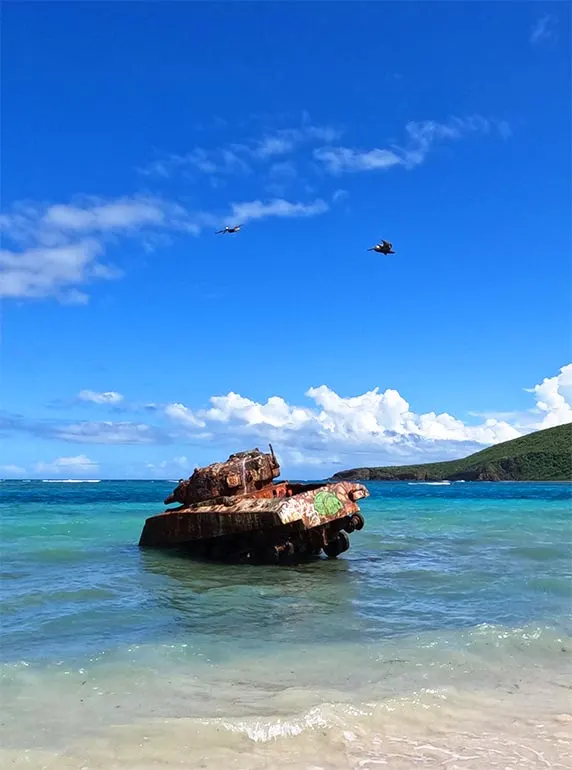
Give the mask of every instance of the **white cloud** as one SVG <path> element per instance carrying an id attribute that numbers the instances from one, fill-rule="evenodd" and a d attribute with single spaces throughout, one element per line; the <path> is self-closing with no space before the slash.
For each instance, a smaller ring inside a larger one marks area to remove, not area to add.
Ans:
<path id="1" fill-rule="evenodd" d="M 311 418 L 310 412 L 302 408 L 289 406 L 283 398 L 275 396 L 269 398 L 266 404 L 260 404 L 232 392 L 225 396 L 212 396 L 210 401 L 213 407 L 200 413 L 201 417 L 208 421 L 227 423 L 233 420 L 237 420 L 249 426 L 266 425 L 278 428 L 295 428 L 303 424 Z"/>
<path id="2" fill-rule="evenodd" d="M 0 297 L 19 298 L 37 298 L 53 296 L 69 304 L 83 304 L 86 296 L 73 287 L 97 278 L 101 279 L 115 277 L 118 272 L 96 259 L 102 252 L 102 245 L 94 239 L 84 239 L 71 244 L 48 247 L 36 247 L 20 251 L 0 250 Z"/>
<path id="3" fill-rule="evenodd" d="M 537 428 L 547 428 L 566 423 L 572 422 L 572 363 L 562 367 L 558 375 L 546 379 L 527 391 L 535 394 L 538 410 L 543 417 Z"/>
<path id="4" fill-rule="evenodd" d="M 124 198 L 115 201 L 80 207 L 73 205 L 59 204 L 50 206 L 43 215 L 40 221 L 40 227 L 68 231 L 93 232 L 111 230 L 128 230 L 149 225 L 161 225 L 165 220 L 165 213 L 164 206 L 159 205 L 156 201 L 147 200 L 133 200 Z"/>
<path id="5" fill-rule="evenodd" d="M 97 392 L 85 389 L 80 391 L 77 397 L 80 401 L 92 402 L 97 404 L 114 405 L 119 403 L 124 400 L 124 396 L 117 392 L 112 391 L 102 392 Z"/>
<path id="6" fill-rule="evenodd" d="M 295 148 L 296 142 L 291 136 L 285 135 L 279 135 L 275 136 L 268 136 L 261 140 L 254 151 L 254 154 L 261 158 L 268 158 L 277 155 L 281 155 L 289 153 Z"/>
<path id="7" fill-rule="evenodd" d="M 181 155 L 173 154 L 162 160 L 154 162 L 138 170 L 144 175 L 168 177 L 175 171 L 187 172 L 192 169 L 208 175 L 217 174 L 229 174 L 250 171 L 249 166 L 236 150 L 241 146 L 235 146 L 234 150 L 229 147 L 212 150 L 197 147 L 188 153 Z"/>
<path id="8" fill-rule="evenodd" d="M 380 440 L 384 443 L 395 443 L 402 436 L 413 436 L 428 440 L 471 441 L 484 444 L 507 440 L 520 434 L 507 423 L 491 419 L 479 426 L 467 426 L 461 421 L 445 413 L 441 414 L 430 413 L 418 415 L 412 412 L 406 400 L 396 390 L 388 389 L 382 393 L 376 388 L 358 396 L 344 398 L 325 385 L 307 390 L 306 396 L 313 400 L 319 409 L 292 406 L 278 396 L 270 397 L 264 405 L 231 392 L 225 396 L 211 397 L 212 408 L 198 413 L 206 422 L 215 421 L 230 424 L 235 423 L 243 427 L 257 428 L 264 426 L 290 431 L 301 431 L 322 438 L 327 437 L 336 442 L 356 444 Z"/>
<path id="9" fill-rule="evenodd" d="M 122 274 L 120 270 L 102 260 L 108 243 L 120 237 L 137 238 L 142 248 L 151 250 L 166 237 L 166 231 L 198 235 L 204 227 L 215 227 L 222 222 L 240 222 L 267 217 L 297 217 L 318 215 L 328 210 L 328 205 L 320 198 L 310 203 L 292 202 L 279 197 L 266 202 L 259 200 L 232 203 L 227 218 L 202 211 L 191 212 L 173 202 L 149 197 L 104 201 L 94 198 L 85 199 L 82 203 L 39 206 L 16 204 L 11 212 L 0 216 L 0 229 L 15 248 L 0 250 L 0 297 L 21 298 L 38 298 L 53 297 L 64 304 L 85 305 L 90 297 L 78 288 L 94 281 L 116 279 Z"/>
<path id="10" fill-rule="evenodd" d="M 0 228 L 14 248 L 0 251 L 0 296 L 15 298 L 40 298 L 52 296 L 67 304 L 85 304 L 89 297 L 76 287 L 97 280 L 111 280 L 122 274 L 117 268 L 102 261 L 107 242 L 120 236 L 139 237 L 148 245 L 160 230 L 172 230 L 196 234 L 200 233 L 200 224 L 194 221 L 186 210 L 177 204 L 155 198 L 122 198 L 107 201 L 94 197 L 83 199 L 80 203 L 47 205 L 15 204 L 10 212 L 0 216 Z"/>
<path id="11" fill-rule="evenodd" d="M 38 462 L 35 467 L 35 472 L 43 474 L 53 474 L 57 475 L 65 473 L 76 473 L 82 475 L 98 473 L 100 465 L 84 455 L 77 455 L 79 456 L 60 457 L 51 462 Z"/>
<path id="12" fill-rule="evenodd" d="M 179 204 L 156 197 L 124 197 L 108 200 L 92 196 L 85 196 L 74 203 L 46 205 L 19 203 L 14 204 L 11 211 L 0 216 L 0 229 L 10 240 L 24 247 L 35 246 L 50 247 L 68 245 L 80 236 L 98 237 L 107 233 L 113 235 L 130 235 L 165 228 L 194 232 L 194 226 L 188 212 Z"/>
<path id="13" fill-rule="evenodd" d="M 196 436 L 194 430 L 198 425 L 205 426 L 215 434 L 237 442 L 249 440 L 272 441 L 292 464 L 311 465 L 307 458 L 314 457 L 320 463 L 355 462 L 356 457 L 364 454 L 381 462 L 396 463 L 440 459 L 464 455 L 481 447 L 509 440 L 530 431 L 572 421 L 572 364 L 562 368 L 559 375 L 547 379 L 529 391 L 535 394 L 537 405 L 526 414 L 526 420 L 521 413 L 507 413 L 506 418 L 487 416 L 479 425 L 471 425 L 447 413 L 416 413 L 398 391 L 390 388 L 382 392 L 378 387 L 357 396 L 342 397 L 326 385 L 310 388 L 305 395 L 314 402 L 312 406 L 291 405 L 279 396 L 272 396 L 265 402 L 257 402 L 234 392 L 211 397 L 209 409 L 193 411 L 180 404 L 166 412 L 173 421 Z"/>
<path id="14" fill-rule="evenodd" d="M 551 39 L 555 37 L 554 27 L 557 20 L 552 14 L 546 14 L 536 20 L 531 29 L 529 40 L 534 45 Z"/>
<path id="15" fill-rule="evenodd" d="M 261 137 L 241 142 L 237 142 L 210 149 L 196 147 L 186 154 L 172 154 L 138 169 L 140 173 L 146 176 L 170 177 L 173 173 L 186 172 L 190 169 L 209 175 L 221 174 L 246 173 L 252 171 L 252 164 L 257 162 L 262 163 L 271 161 L 278 157 L 286 155 L 306 144 L 315 144 L 319 142 L 334 142 L 342 133 L 333 127 L 312 125 L 306 116 L 300 127 L 280 129 L 266 133 Z"/>
<path id="16" fill-rule="evenodd" d="M 200 427 L 204 427 L 205 423 L 195 416 L 194 412 L 180 403 L 173 403 L 167 405 L 164 410 L 167 417 L 168 417 L 174 421 L 187 426 Z"/>
<path id="17" fill-rule="evenodd" d="M 314 153 L 315 158 L 323 164 L 330 173 L 337 174 L 346 171 L 351 171 L 355 172 L 371 170 L 386 169 L 396 165 L 404 164 L 403 159 L 393 151 L 380 149 L 375 149 L 367 151 L 362 151 L 344 147 L 317 148 Z"/>
<path id="18" fill-rule="evenodd" d="M 389 148 L 375 148 L 368 150 L 363 150 L 346 147 L 322 147 L 314 150 L 314 156 L 325 168 L 330 173 L 336 175 L 346 172 L 355 172 L 383 170 L 398 166 L 410 169 L 422 163 L 435 143 L 444 140 L 456 140 L 469 133 L 490 133 L 494 128 L 506 139 L 510 134 L 510 128 L 505 121 L 491 121 L 477 114 L 463 119 L 453 118 L 446 123 L 431 121 L 409 122 L 405 128 L 405 147 L 393 145 Z"/>
<path id="19" fill-rule="evenodd" d="M 245 223 L 250 220 L 259 219 L 267 217 L 306 217 L 318 215 L 326 212 L 329 208 L 327 203 L 322 199 L 318 199 L 308 204 L 297 202 L 291 202 L 280 198 L 265 202 L 258 200 L 231 204 L 231 215 L 224 220 L 229 223 L 236 222 Z"/>
<path id="20" fill-rule="evenodd" d="M 331 142 L 340 136 L 340 132 L 332 127 L 328 126 L 318 126 L 306 125 L 301 128 L 287 129 L 280 130 L 272 134 L 265 136 L 255 144 L 254 148 L 249 151 L 258 158 L 266 159 L 274 156 L 287 154 L 293 151 L 299 146 L 307 142 L 314 142 L 318 141 Z"/>
<path id="21" fill-rule="evenodd" d="M 17 465 L 11 464 L 4 465 L 0 465 L 0 473 L 5 474 L 9 476 L 20 476 L 25 473 L 25 468 Z"/>
<path id="22" fill-rule="evenodd" d="M 485 446 L 508 440 L 532 431 L 572 422 L 572 364 L 567 364 L 557 375 L 547 378 L 527 391 L 534 396 L 535 405 L 526 412 L 501 412 L 484 414 L 478 424 L 470 424 L 446 412 L 415 412 L 398 390 L 374 388 L 356 396 L 342 396 L 326 385 L 309 388 L 305 394 L 308 404 L 291 404 L 277 394 L 259 402 L 234 392 L 210 397 L 207 409 L 192 409 L 179 402 L 149 405 L 157 420 L 168 420 L 169 428 L 129 422 L 85 422 L 56 424 L 52 421 L 31 421 L 15 416 L 0 416 L 0 426 L 4 432 L 23 431 L 44 439 L 56 439 L 78 444 L 111 444 L 115 445 L 191 443 L 204 446 L 207 441 L 236 450 L 247 445 L 273 443 L 284 463 L 301 466 L 318 466 L 380 464 L 395 464 L 441 460 L 464 456 Z M 156 472 L 163 470 L 163 464 L 154 464 Z M 166 462 L 175 468 L 176 459 Z"/>

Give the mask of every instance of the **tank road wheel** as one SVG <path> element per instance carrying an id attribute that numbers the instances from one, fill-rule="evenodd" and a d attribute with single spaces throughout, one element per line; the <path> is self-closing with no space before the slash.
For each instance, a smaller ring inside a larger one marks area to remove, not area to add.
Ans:
<path id="1" fill-rule="evenodd" d="M 339 531 L 334 539 L 327 543 L 324 547 L 324 551 L 329 558 L 334 558 L 349 549 L 350 543 L 349 536 L 343 531 Z"/>
<path id="2" fill-rule="evenodd" d="M 349 517 L 354 529 L 359 531 L 359 530 L 363 529 L 364 525 L 365 525 L 365 521 L 361 513 L 356 513 Z"/>

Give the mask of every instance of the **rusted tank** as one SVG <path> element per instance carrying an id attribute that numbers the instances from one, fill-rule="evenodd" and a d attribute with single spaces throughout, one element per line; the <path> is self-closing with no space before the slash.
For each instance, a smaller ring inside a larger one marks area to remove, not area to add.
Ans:
<path id="1" fill-rule="evenodd" d="M 177 502 L 180 507 L 168 509 L 146 520 L 139 542 L 140 547 L 184 547 L 197 556 L 214 559 L 277 563 L 318 555 L 323 551 L 328 557 L 335 557 L 349 549 L 349 534 L 364 527 L 364 519 L 356 502 L 370 494 L 362 484 L 343 481 L 328 484 L 279 482 L 274 480 L 280 475 L 280 467 L 271 446 L 270 453 L 263 453 L 256 449 L 231 455 L 227 461 L 196 469 L 189 479 L 181 480 L 173 492 L 164 501 L 166 505 Z"/>

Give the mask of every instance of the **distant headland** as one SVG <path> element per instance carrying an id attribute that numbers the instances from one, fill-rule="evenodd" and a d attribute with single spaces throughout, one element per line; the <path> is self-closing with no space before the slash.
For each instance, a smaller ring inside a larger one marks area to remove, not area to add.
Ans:
<path id="1" fill-rule="evenodd" d="M 393 481 L 440 481 L 444 480 L 487 481 L 572 481 L 572 423 L 529 434 L 485 449 L 460 460 L 415 465 L 357 468 L 338 472 L 332 477 L 336 480 Z"/>

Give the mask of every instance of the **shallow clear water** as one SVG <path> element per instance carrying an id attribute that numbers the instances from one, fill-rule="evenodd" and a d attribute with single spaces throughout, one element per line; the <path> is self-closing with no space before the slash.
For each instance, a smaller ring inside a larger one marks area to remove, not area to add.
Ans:
<path id="1" fill-rule="evenodd" d="M 424 737 L 426 729 L 445 731 L 447 738 L 439 750 L 451 752 L 460 732 L 445 728 L 447 707 L 459 714 L 494 714 L 491 730 L 509 713 L 544 719 L 543 703 L 555 719 L 549 743 L 556 746 L 568 696 L 572 624 L 570 615 L 572 487 L 564 484 L 368 484 L 372 496 L 361 504 L 367 527 L 351 536 L 352 548 L 340 558 L 289 567 L 231 566 L 194 562 L 181 554 L 139 550 L 137 542 L 145 517 L 160 510 L 162 500 L 175 484 L 166 482 L 110 482 L 71 484 L 4 482 L 0 485 L 1 541 L 0 568 L 2 608 L 1 639 L 3 717 L 0 740 L 10 762 L 42 763 L 57 757 L 57 767 L 75 767 L 70 735 L 88 767 L 176 765 L 188 761 L 188 748 L 172 754 L 177 730 L 193 734 L 193 750 L 203 750 L 208 767 L 281 767 L 287 761 L 295 767 L 372 767 L 391 753 L 386 728 L 390 709 L 398 740 L 411 741 L 401 752 L 406 766 L 442 755 L 421 751 L 410 730 Z M 478 749 L 473 766 L 493 767 L 491 741 Z M 147 756 L 147 735 L 153 722 L 159 754 Z M 505 768 L 515 757 L 497 748 Z M 283 741 L 275 757 L 268 745 Z M 531 725 L 522 732 L 532 741 Z"/>

